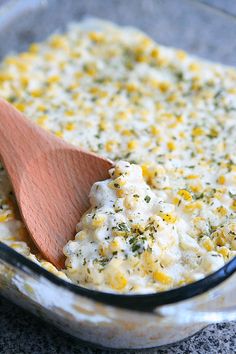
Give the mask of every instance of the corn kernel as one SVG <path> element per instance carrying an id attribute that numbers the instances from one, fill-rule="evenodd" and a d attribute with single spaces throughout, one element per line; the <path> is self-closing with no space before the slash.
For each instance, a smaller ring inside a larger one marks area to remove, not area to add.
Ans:
<path id="1" fill-rule="evenodd" d="M 119 132 L 122 130 L 122 125 L 118 123 L 114 123 L 116 124 L 114 126 L 116 131 Z"/>
<path id="2" fill-rule="evenodd" d="M 235 199 L 232 203 L 231 208 L 233 211 L 236 211 L 236 201 Z"/>
<path id="3" fill-rule="evenodd" d="M 50 43 L 51 47 L 57 49 L 64 48 L 66 44 L 66 41 L 64 36 L 60 35 L 55 35 L 51 38 Z"/>
<path id="4" fill-rule="evenodd" d="M 82 241 L 86 239 L 87 235 L 85 231 L 80 231 L 80 232 L 76 234 L 75 239 L 76 240 Z"/>
<path id="5" fill-rule="evenodd" d="M 75 128 L 75 123 L 71 122 L 69 122 L 65 125 L 65 129 L 69 131 L 73 131 Z"/>
<path id="6" fill-rule="evenodd" d="M 185 204 L 184 210 L 187 212 L 194 212 L 192 211 L 197 210 L 202 209 L 203 205 L 203 203 L 199 201 L 197 201 L 190 204 L 186 205 Z"/>
<path id="7" fill-rule="evenodd" d="M 131 227 L 132 229 L 133 230 L 137 230 L 141 232 L 144 232 L 145 230 L 145 224 L 135 223 L 134 224 L 133 223 Z"/>
<path id="8" fill-rule="evenodd" d="M 14 56 L 9 56 L 5 58 L 5 63 L 9 65 L 17 65 L 18 61 L 18 58 Z"/>
<path id="9" fill-rule="evenodd" d="M 137 141 L 133 140 L 130 140 L 127 145 L 128 150 L 131 151 L 135 150 L 136 149 L 138 145 Z"/>
<path id="10" fill-rule="evenodd" d="M 148 62 L 148 58 L 149 59 L 147 55 L 144 54 L 142 50 L 137 50 L 135 54 L 135 58 L 137 62 L 142 63 L 144 62 Z"/>
<path id="11" fill-rule="evenodd" d="M 183 131 L 179 133 L 180 138 L 185 139 L 186 137 L 185 131 L 184 133 Z"/>
<path id="12" fill-rule="evenodd" d="M 176 102 L 178 97 L 176 93 L 173 93 L 169 95 L 166 100 L 167 100 L 167 102 L 171 103 Z M 177 119 L 176 122 L 176 126 L 179 122 L 180 124 L 182 120 L 181 119 Z"/>
<path id="13" fill-rule="evenodd" d="M 119 177 L 109 183 L 108 185 L 110 189 L 114 189 L 115 190 L 119 189 L 123 186 L 124 186 L 126 182 L 124 178 L 123 177 Z"/>
<path id="14" fill-rule="evenodd" d="M 113 272 L 115 273 L 110 274 L 109 281 L 110 286 L 114 289 L 119 291 L 123 290 L 126 286 L 128 282 L 127 279 L 124 274 L 120 271 Z"/>
<path id="15" fill-rule="evenodd" d="M 150 56 L 151 54 L 151 58 L 155 59 L 159 59 L 160 55 L 160 52 L 158 48 L 153 48 L 151 51 Z"/>
<path id="16" fill-rule="evenodd" d="M 112 236 L 117 237 L 118 236 L 123 237 L 127 236 L 127 231 L 122 231 L 115 229 L 113 229 L 112 232 Z"/>
<path id="17" fill-rule="evenodd" d="M 149 176 L 150 171 L 149 168 L 150 170 L 150 165 L 146 164 L 143 164 L 141 165 L 143 177 L 146 178 Z"/>
<path id="18" fill-rule="evenodd" d="M 122 131 L 122 135 L 127 136 L 132 136 L 133 135 L 132 131 L 128 129 L 125 129 Z"/>
<path id="19" fill-rule="evenodd" d="M 66 112 L 65 110 L 65 115 L 69 117 L 74 116 L 75 112 L 72 110 L 67 110 Z"/>
<path id="20" fill-rule="evenodd" d="M 125 195 L 125 191 L 121 189 L 118 189 L 116 192 L 117 197 L 120 198 L 124 197 Z"/>
<path id="21" fill-rule="evenodd" d="M 50 52 L 51 53 L 46 53 L 44 57 L 47 61 L 51 62 L 55 60 L 55 55 L 54 54 Z"/>
<path id="22" fill-rule="evenodd" d="M 38 112 L 45 112 L 47 110 L 46 106 L 42 104 L 38 104 L 37 109 Z"/>
<path id="23" fill-rule="evenodd" d="M 94 77 L 97 73 L 97 69 L 95 65 L 93 64 L 88 64 L 84 66 L 84 70 L 89 76 Z"/>
<path id="24" fill-rule="evenodd" d="M 206 237 L 206 239 L 205 237 L 203 241 L 202 239 L 202 245 L 208 252 L 209 250 L 209 252 L 214 250 L 214 244 L 212 240 L 208 237 Z"/>
<path id="25" fill-rule="evenodd" d="M 133 93 L 133 92 L 137 91 L 137 86 L 135 84 L 131 83 L 127 83 L 126 85 L 126 89 L 129 93 Z"/>
<path id="26" fill-rule="evenodd" d="M 202 191 L 203 189 L 201 182 L 198 183 L 194 185 L 189 185 L 189 187 L 193 193 L 198 193 Z"/>
<path id="27" fill-rule="evenodd" d="M 160 134 L 160 130 L 155 126 L 153 124 L 150 128 L 150 131 L 153 136 L 158 136 Z"/>
<path id="28" fill-rule="evenodd" d="M 36 89 L 38 90 L 34 90 L 30 92 L 31 96 L 37 98 L 42 97 L 43 93 L 41 89 Z"/>
<path id="29" fill-rule="evenodd" d="M 223 246 L 224 247 L 219 247 L 217 250 L 217 252 L 223 256 L 224 257 L 228 257 L 229 253 L 229 249 L 227 247 Z"/>
<path id="30" fill-rule="evenodd" d="M 41 126 L 42 127 L 43 127 L 45 122 L 47 121 L 48 117 L 47 115 L 42 115 L 44 116 L 40 116 L 37 120 L 37 122 L 36 120 L 37 124 Z"/>
<path id="31" fill-rule="evenodd" d="M 19 60 L 18 58 L 18 60 L 15 65 L 16 65 L 16 66 L 20 73 L 25 72 L 27 72 L 28 68 L 28 66 L 23 59 Z"/>
<path id="32" fill-rule="evenodd" d="M 58 83 L 60 81 L 60 77 L 58 75 L 54 75 L 49 77 L 48 77 L 46 81 L 51 84 L 52 83 Z"/>
<path id="33" fill-rule="evenodd" d="M 201 69 L 200 68 L 199 64 L 195 63 L 191 63 L 189 66 L 189 70 L 193 72 L 197 72 Z"/>
<path id="34" fill-rule="evenodd" d="M 232 94 L 236 94 L 236 88 L 235 87 L 231 87 L 233 88 L 228 89 L 228 93 Z"/>
<path id="35" fill-rule="evenodd" d="M 117 178 L 117 177 L 121 176 L 123 171 L 122 170 L 119 165 L 116 165 L 113 172 L 113 177 Z"/>
<path id="36" fill-rule="evenodd" d="M 217 182 L 217 183 L 221 184 L 225 184 L 226 180 L 225 176 L 223 175 L 222 175 L 218 177 Z"/>
<path id="37" fill-rule="evenodd" d="M 108 251 L 107 247 L 103 246 L 105 245 L 100 245 L 99 248 L 99 255 L 103 257 L 105 257 L 107 255 L 107 251 Z"/>
<path id="38" fill-rule="evenodd" d="M 161 214 L 162 219 L 168 223 L 175 223 L 177 219 L 176 216 L 173 215 L 169 213 L 167 213 L 162 215 Z"/>
<path id="39" fill-rule="evenodd" d="M 46 261 L 41 261 L 41 266 L 50 272 L 51 272 L 55 274 L 57 273 L 57 269 L 50 263 Z"/>
<path id="40" fill-rule="evenodd" d="M 29 47 L 29 52 L 32 53 L 37 54 L 38 53 L 40 48 L 38 44 L 36 43 L 32 43 Z"/>
<path id="41" fill-rule="evenodd" d="M 174 142 L 173 141 L 169 141 L 167 144 L 167 147 L 169 151 L 174 151 L 176 148 L 176 146 Z"/>
<path id="42" fill-rule="evenodd" d="M 133 196 L 128 196 L 130 195 L 126 196 L 124 201 L 124 205 L 127 209 L 131 209 L 131 210 L 135 208 L 138 202 L 138 198 L 134 198 Z"/>
<path id="43" fill-rule="evenodd" d="M 122 111 L 122 112 L 117 113 L 116 119 L 117 118 L 119 120 L 127 121 L 126 120 L 128 119 L 128 115 L 127 112 Z"/>
<path id="44" fill-rule="evenodd" d="M 62 138 L 63 136 L 63 132 L 58 130 L 59 131 L 55 131 L 54 133 L 57 137 Z"/>
<path id="45" fill-rule="evenodd" d="M 183 189 L 178 191 L 178 195 L 180 195 L 184 200 L 188 201 L 192 201 L 192 197 L 191 193 L 186 190 Z"/>
<path id="46" fill-rule="evenodd" d="M 187 176 L 186 175 L 186 179 L 195 179 L 199 178 L 199 175 L 191 174 Z"/>
<path id="47" fill-rule="evenodd" d="M 107 152 L 112 152 L 114 148 L 114 146 L 117 144 L 112 140 L 110 140 L 106 142 L 105 147 L 105 148 Z"/>
<path id="48" fill-rule="evenodd" d="M 0 222 L 4 222 L 7 221 L 8 217 L 8 215 L 4 214 L 2 215 L 0 215 Z"/>
<path id="49" fill-rule="evenodd" d="M 161 111 L 165 108 L 164 107 L 163 103 L 159 102 L 157 102 L 155 106 L 157 110 L 157 111 Z"/>
<path id="50" fill-rule="evenodd" d="M 6 73 L 0 72 L 0 83 L 3 82 L 8 81 L 12 79 L 12 76 L 10 74 Z"/>
<path id="51" fill-rule="evenodd" d="M 174 203 L 172 204 L 178 205 L 179 205 L 179 204 L 181 200 L 180 198 L 176 197 L 174 197 L 172 201 Z"/>
<path id="52" fill-rule="evenodd" d="M 91 225 L 92 223 L 92 226 L 96 228 L 99 227 L 103 226 L 103 224 L 104 224 L 106 220 L 106 216 L 104 215 L 95 215 L 94 220 L 93 218 Z"/>
<path id="53" fill-rule="evenodd" d="M 104 40 L 104 35 L 102 33 L 98 32 L 90 32 L 89 34 L 89 38 L 93 41 L 99 43 L 103 42 Z"/>
<path id="54" fill-rule="evenodd" d="M 106 131 L 108 127 L 107 122 L 103 120 L 101 120 L 99 124 L 99 129 L 102 131 Z"/>
<path id="55" fill-rule="evenodd" d="M 178 50 L 176 53 L 177 58 L 182 61 L 186 59 L 187 57 L 187 53 L 186 52 L 182 50 Z"/>
<path id="56" fill-rule="evenodd" d="M 29 83 L 29 78 L 27 76 L 24 76 L 20 77 L 20 82 L 24 89 L 28 87 Z"/>
<path id="57" fill-rule="evenodd" d="M 231 247 L 232 251 L 236 251 L 236 240 L 232 240 L 231 243 Z"/>
<path id="58" fill-rule="evenodd" d="M 218 213 L 222 216 L 226 216 L 227 214 L 228 213 L 226 208 L 222 206 L 218 207 L 216 209 Z"/>
<path id="59" fill-rule="evenodd" d="M 115 252 L 120 250 L 120 245 L 118 239 L 118 237 L 113 240 L 111 242 L 109 246 L 109 248 L 111 252 Z"/>
<path id="60" fill-rule="evenodd" d="M 156 268 L 156 265 L 154 257 L 152 253 L 147 251 L 144 251 L 141 256 L 142 258 L 143 263 L 143 267 L 146 273 L 149 273 L 149 271 L 154 271 L 152 270 Z"/>
<path id="61" fill-rule="evenodd" d="M 216 239 L 215 242 L 217 246 L 224 246 L 226 244 L 226 240 L 224 235 L 223 234 L 219 235 Z"/>
<path id="62" fill-rule="evenodd" d="M 15 103 L 14 105 L 16 109 L 17 109 L 22 112 L 24 112 L 26 108 L 25 104 L 23 103 Z"/>
<path id="63" fill-rule="evenodd" d="M 159 86 L 159 90 L 164 93 L 168 91 L 170 88 L 170 83 L 168 82 L 160 82 Z"/>
<path id="64" fill-rule="evenodd" d="M 154 280 L 162 283 L 163 284 L 169 285 L 170 284 L 173 282 L 173 278 L 165 273 L 161 271 L 155 271 L 153 274 L 153 276 Z"/>
<path id="65" fill-rule="evenodd" d="M 199 127 L 196 127 L 192 129 L 192 135 L 195 137 L 200 136 L 204 134 L 204 132 L 203 128 Z"/>

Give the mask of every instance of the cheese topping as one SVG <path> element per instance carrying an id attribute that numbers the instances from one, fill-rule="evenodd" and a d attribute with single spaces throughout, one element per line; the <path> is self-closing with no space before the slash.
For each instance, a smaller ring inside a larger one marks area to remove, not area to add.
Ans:
<path id="1" fill-rule="evenodd" d="M 0 94 L 42 127 L 71 143 L 110 158 L 114 161 L 120 161 L 111 175 L 111 180 L 96 184 L 91 193 L 91 209 L 83 218 L 76 238 L 85 238 L 69 243 L 65 249 L 68 259 L 66 272 L 59 272 L 49 263 L 34 255 L 25 242 L 26 238 L 24 226 L 19 218 L 9 182 L 2 166 L 0 172 L 0 240 L 56 274 L 85 286 L 119 292 L 149 292 L 167 289 L 194 281 L 217 269 L 233 257 L 236 251 L 236 162 L 235 151 L 236 91 L 235 87 L 236 73 L 235 69 L 196 58 L 182 51 L 158 45 L 143 33 L 131 28 L 123 28 L 96 20 L 70 26 L 66 34 L 55 34 L 42 44 L 32 44 L 27 52 L 9 56 L 0 64 Z M 156 229 L 159 223 L 163 229 Z"/>
<path id="2" fill-rule="evenodd" d="M 163 290 L 188 282 L 199 279 L 224 265 L 224 258 L 222 254 L 216 251 L 216 246 L 212 241 L 209 245 L 209 238 L 205 237 L 199 240 L 197 232 L 188 221 L 188 215 L 177 206 L 169 202 L 168 195 L 159 190 L 152 190 L 143 179 L 141 167 L 122 161 L 116 164 L 115 168 L 110 170 L 111 179 L 102 182 L 98 182 L 93 185 L 90 195 L 91 208 L 83 217 L 77 226 L 78 232 L 74 241 L 70 241 L 64 248 L 64 252 L 67 257 L 66 266 L 66 273 L 73 282 L 102 290 L 146 293 Z M 181 196 L 184 200 L 192 195 L 188 192 L 180 189 Z M 217 228 L 215 235 L 222 230 Z"/>

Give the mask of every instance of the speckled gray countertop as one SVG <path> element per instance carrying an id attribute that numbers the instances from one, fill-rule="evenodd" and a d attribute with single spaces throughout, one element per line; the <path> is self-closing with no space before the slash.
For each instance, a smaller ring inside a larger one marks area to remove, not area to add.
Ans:
<path id="1" fill-rule="evenodd" d="M 77 340 L 62 332 L 9 302 L 0 296 L 0 354 L 7 354 L 95 354 L 105 354 L 114 353 L 117 351 L 107 351 L 85 346 Z M 143 350 L 142 353 L 172 354 L 172 353 L 183 354 L 231 354 L 236 353 L 236 323 L 231 322 L 221 324 L 211 325 L 192 337 L 180 343 L 159 349 Z M 236 1 L 228 0 L 208 0 L 207 2 L 225 9 L 230 12 L 236 14 Z M 136 0 L 137 4 L 145 3 L 150 0 Z M 119 351 L 120 354 L 128 354 L 128 351 Z M 0 5 L 5 2 L 10 0 L 0 0 Z M 122 1 L 126 0 L 114 0 L 114 2 Z M 136 351 L 131 352 L 136 354 Z"/>
<path id="2" fill-rule="evenodd" d="M 96 354 L 111 354 L 117 351 L 107 351 L 98 349 L 94 349 L 83 345 L 75 339 L 71 337 L 40 320 L 34 316 L 14 305 L 0 297 L 0 353 L 3 354 Z M 178 344 L 158 349 L 144 350 L 140 353 L 171 354 L 231 354 L 236 353 L 236 323 L 230 323 L 212 325 L 190 338 Z M 128 354 L 128 351 L 119 351 L 119 354 Z M 131 353 L 137 353 L 132 350 Z"/>

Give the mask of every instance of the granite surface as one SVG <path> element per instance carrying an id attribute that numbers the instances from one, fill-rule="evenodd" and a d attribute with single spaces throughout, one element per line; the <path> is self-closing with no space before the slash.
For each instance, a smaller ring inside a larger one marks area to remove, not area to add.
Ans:
<path id="1" fill-rule="evenodd" d="M 114 353 L 117 351 L 107 351 L 85 346 L 77 340 L 67 335 L 23 310 L 0 297 L 0 354 L 96 354 L 105 354 Z M 231 354 L 236 353 L 236 322 L 226 323 L 211 325 L 192 337 L 180 343 L 159 349 L 143 350 L 142 353 L 170 354 L 174 353 L 181 354 Z M 236 15 L 236 1 L 226 0 L 206 0 L 205 2 L 212 4 L 231 12 Z M 135 0 L 131 3 L 142 4 L 147 4 L 149 0 Z M 125 2 L 125 0 L 114 0 L 114 3 Z M 119 351 L 120 354 L 128 354 L 128 351 Z M 0 0 L 0 5 L 7 1 L 9 0 Z M 93 0 L 98 1 L 102 4 L 104 0 Z"/>
<path id="2" fill-rule="evenodd" d="M 107 351 L 92 348 L 85 346 L 77 340 L 49 325 L 39 319 L 2 298 L 0 298 L 0 353 L 3 354 L 113 354 L 119 351 Z M 236 323 L 224 323 L 209 326 L 201 332 L 186 340 L 178 344 L 158 349 L 144 350 L 139 353 L 172 354 L 176 353 L 181 354 L 232 354 L 236 352 Z M 128 351 L 120 351 L 119 354 L 128 354 Z M 131 353 L 137 353 L 137 351 L 131 351 Z"/>

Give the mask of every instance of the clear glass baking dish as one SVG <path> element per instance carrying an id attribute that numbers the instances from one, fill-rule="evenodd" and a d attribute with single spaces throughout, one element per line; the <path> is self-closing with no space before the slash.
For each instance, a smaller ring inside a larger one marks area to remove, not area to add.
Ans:
<path id="1" fill-rule="evenodd" d="M 4 296 L 76 337 L 102 347 L 117 348 L 150 348 L 175 342 L 184 339 L 211 323 L 225 321 L 236 320 L 236 258 L 219 270 L 202 280 L 180 288 L 153 295 L 112 295 L 81 288 L 58 278 L 19 254 L 0 242 L 0 292 Z M 0 58 L 12 51 L 20 51 L 26 49 L 31 42 L 40 41 L 56 30 L 63 30 L 68 22 L 80 20 L 87 16 L 97 17 L 113 21 L 119 24 L 136 26 L 149 34 L 161 44 L 182 48 L 194 54 L 227 64 L 236 65 L 235 51 L 236 47 L 235 31 L 236 27 L 236 20 L 231 16 L 195 1 L 185 0 L 132 0 L 127 1 L 97 0 L 10 0 L 0 7 Z"/>

